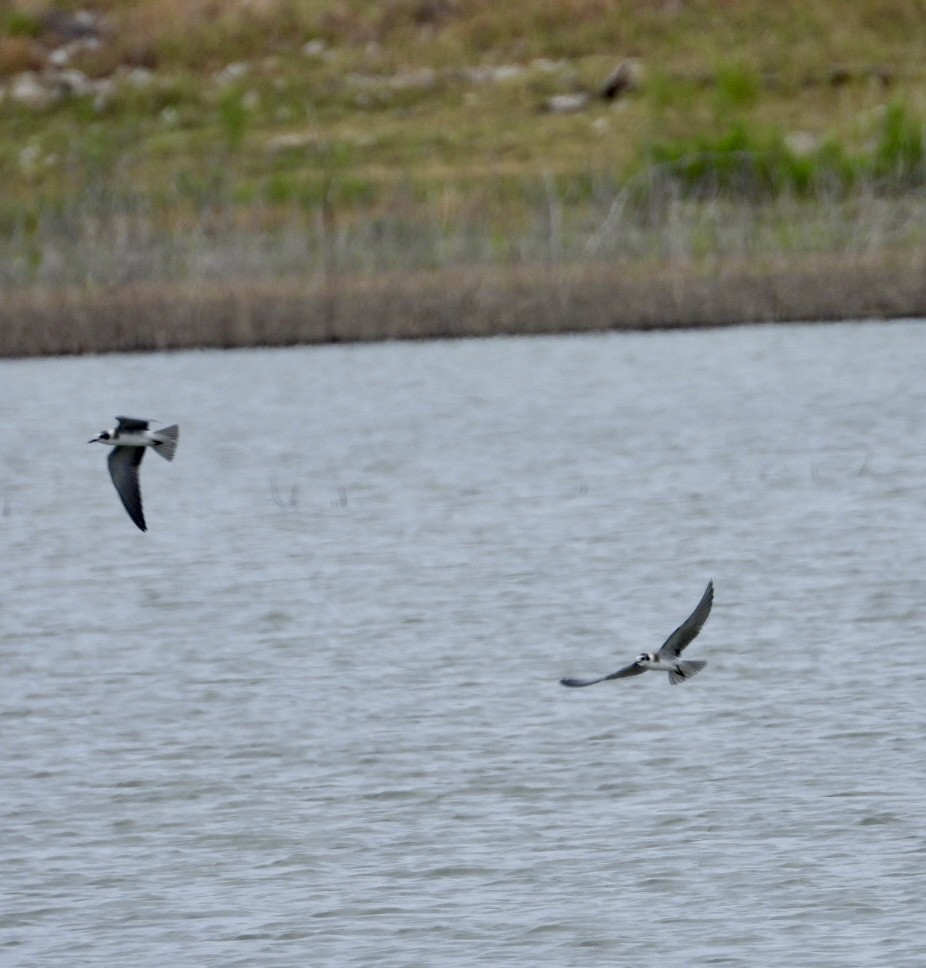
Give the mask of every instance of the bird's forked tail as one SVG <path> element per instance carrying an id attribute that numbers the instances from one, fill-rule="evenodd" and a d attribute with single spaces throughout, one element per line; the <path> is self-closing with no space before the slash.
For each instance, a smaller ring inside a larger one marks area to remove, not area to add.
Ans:
<path id="1" fill-rule="evenodd" d="M 173 460 L 175 453 L 179 435 L 179 428 L 176 424 L 156 431 L 153 433 L 159 443 L 151 449 L 157 453 L 165 459 L 169 461 Z"/>
<path id="2" fill-rule="evenodd" d="M 683 682 L 697 674 L 707 664 L 705 660 L 687 660 L 683 661 L 678 661 L 673 669 L 669 671 L 669 682 L 674 685 Z"/>

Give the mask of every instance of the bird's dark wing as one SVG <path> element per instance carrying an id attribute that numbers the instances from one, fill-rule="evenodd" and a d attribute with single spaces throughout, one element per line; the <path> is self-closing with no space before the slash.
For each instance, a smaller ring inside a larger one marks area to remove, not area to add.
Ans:
<path id="1" fill-rule="evenodd" d="M 138 479 L 138 469 L 145 452 L 145 447 L 117 446 L 111 452 L 108 459 L 108 465 L 111 477 L 121 500 L 132 521 L 143 531 L 147 531 L 143 511 Z"/>
<path id="2" fill-rule="evenodd" d="M 662 659 L 669 659 L 677 657 L 698 634 L 710 614 L 713 600 L 713 584 L 711 579 L 708 584 L 701 600 L 689 617 L 676 629 L 671 634 L 660 649 L 658 655 Z"/>
<path id="3" fill-rule="evenodd" d="M 117 430 L 122 431 L 136 431 L 149 429 L 149 421 L 141 419 L 122 416 L 117 416 Z"/>
<path id="4" fill-rule="evenodd" d="M 589 679 L 571 678 L 564 678 L 560 680 L 561 684 L 568 687 L 583 687 L 588 686 L 609 680 L 629 677 L 638 675 L 646 671 L 646 667 L 634 662 L 611 674 L 602 677 Z"/>

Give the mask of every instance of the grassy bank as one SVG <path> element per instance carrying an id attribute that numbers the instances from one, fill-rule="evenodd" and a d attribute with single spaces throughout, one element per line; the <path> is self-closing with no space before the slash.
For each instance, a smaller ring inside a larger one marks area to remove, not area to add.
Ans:
<path id="1" fill-rule="evenodd" d="M 923 314 L 926 160 L 924 148 L 926 4 L 917 0 L 764 4 L 757 2 L 511 2 L 502 8 L 480 0 L 397 0 L 384 4 L 282 0 L 102 0 L 75 18 L 76 5 L 17 0 L 0 11 L 0 355 L 216 345 L 710 323 L 760 319 Z M 602 97 L 603 81 L 620 61 L 626 64 L 623 87 Z"/>
<path id="2" fill-rule="evenodd" d="M 903 258 L 861 257 L 835 264 L 822 258 L 799 266 L 728 268 L 710 274 L 651 272 L 637 278 L 615 276 L 613 266 L 570 267 L 551 273 L 540 270 L 450 270 L 421 274 L 406 273 L 313 286 L 300 279 L 195 286 L 127 285 L 103 292 L 57 291 L 12 298 L 2 309 L 0 356 L 77 354 L 91 352 L 304 345 L 323 342 L 473 337 L 507 334 L 529 335 L 621 329 L 638 330 L 764 322 L 926 316 L 925 253 L 905 254 Z"/>

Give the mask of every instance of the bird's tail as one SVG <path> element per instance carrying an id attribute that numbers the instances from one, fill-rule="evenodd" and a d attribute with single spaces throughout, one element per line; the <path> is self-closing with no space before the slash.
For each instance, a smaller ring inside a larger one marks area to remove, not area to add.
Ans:
<path id="1" fill-rule="evenodd" d="M 707 664 L 705 660 L 688 660 L 684 661 L 678 661 L 673 669 L 669 673 L 669 682 L 673 685 L 684 681 L 694 676 Z"/>
<path id="2" fill-rule="evenodd" d="M 153 432 L 159 443 L 152 449 L 166 460 L 172 461 L 174 457 L 179 436 L 179 428 L 176 424 Z"/>

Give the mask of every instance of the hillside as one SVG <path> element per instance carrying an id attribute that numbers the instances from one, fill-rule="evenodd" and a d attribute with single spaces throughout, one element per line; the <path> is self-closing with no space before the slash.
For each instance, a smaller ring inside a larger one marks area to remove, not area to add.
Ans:
<path id="1" fill-rule="evenodd" d="M 671 313 L 647 311 L 646 280 L 684 276 L 679 293 L 728 279 L 772 280 L 813 259 L 826 279 L 850 256 L 863 258 L 876 283 L 883 276 L 890 304 L 840 306 L 812 297 L 786 300 L 791 316 L 848 311 L 910 312 L 899 293 L 922 267 L 926 19 L 924 0 L 795 2 L 668 0 L 664 2 L 393 0 L 381 3 L 280 0 L 106 0 L 86 5 L 13 0 L 0 8 L 0 285 L 8 310 L 0 310 L 0 353 L 20 353 L 37 333 L 36 352 L 159 345 L 416 335 L 455 330 L 446 319 L 477 311 L 481 318 L 463 332 L 516 328 L 512 272 L 529 294 L 557 267 L 561 310 L 545 327 L 733 321 L 739 310 L 681 294 Z M 175 333 L 131 332 L 119 321 L 126 305 L 148 306 L 152 318 L 175 314 Z M 359 330 L 347 315 L 393 304 L 422 322 L 405 333 L 394 319 Z M 634 313 L 614 314 L 609 280 L 619 262 L 623 284 L 637 286 Z M 585 292 L 601 288 L 601 311 L 569 303 L 580 276 Z M 774 317 L 756 294 L 739 311 Z M 113 323 L 94 336 L 93 312 Z M 436 308 L 430 290 L 456 298 Z M 215 317 L 201 335 L 189 322 Z"/>

